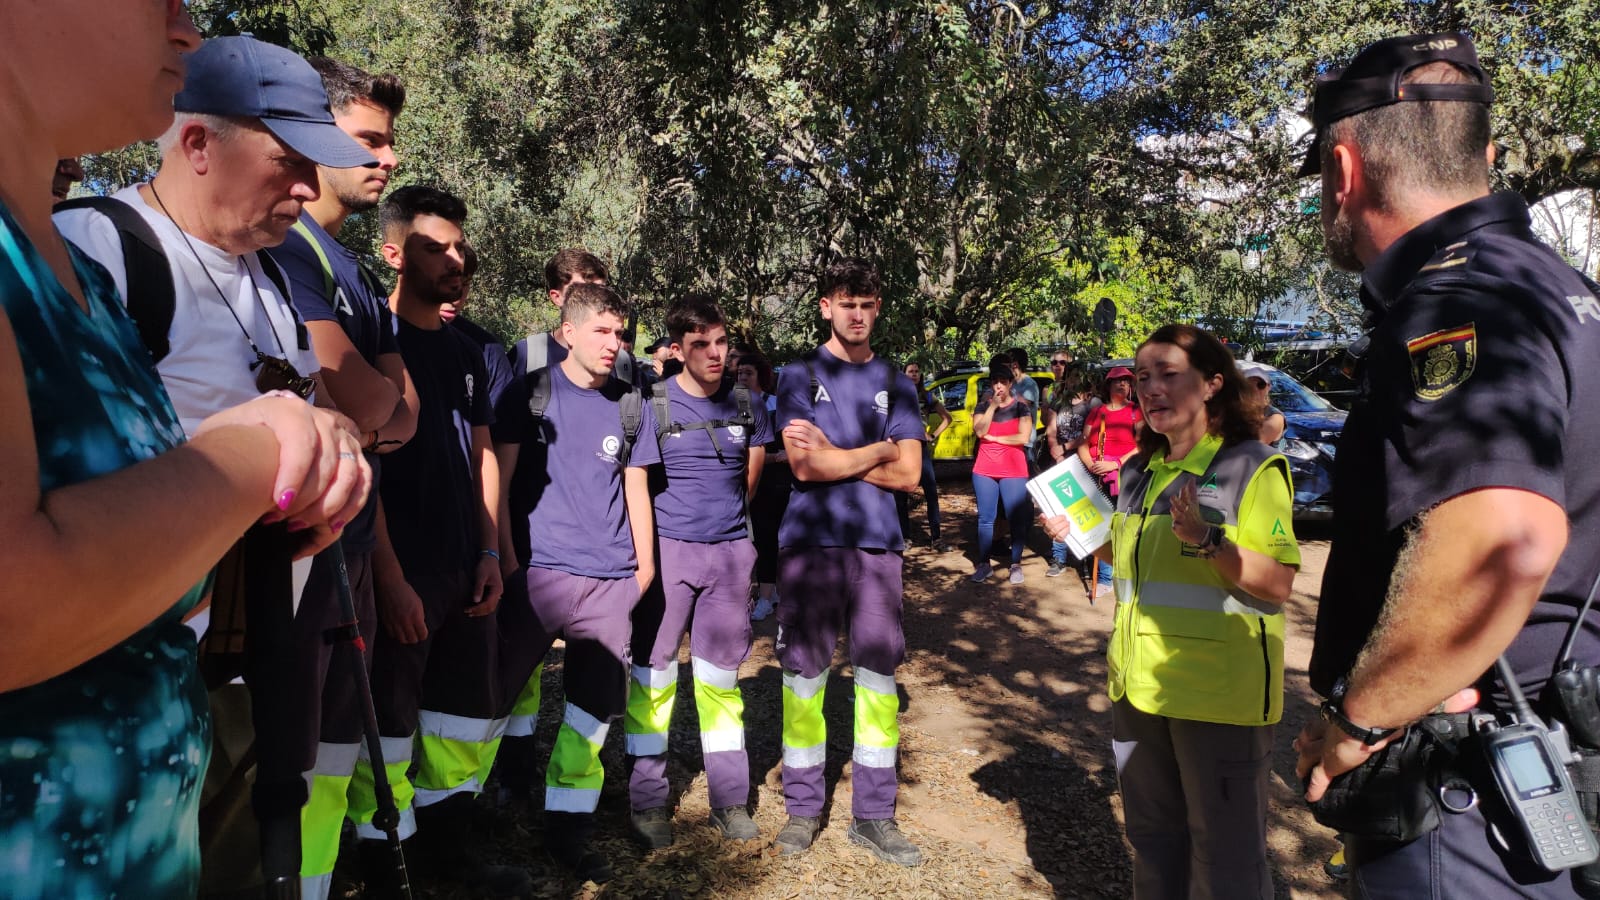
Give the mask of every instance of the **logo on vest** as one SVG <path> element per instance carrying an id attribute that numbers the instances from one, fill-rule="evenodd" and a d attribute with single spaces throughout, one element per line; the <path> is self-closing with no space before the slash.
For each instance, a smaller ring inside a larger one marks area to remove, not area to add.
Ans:
<path id="1" fill-rule="evenodd" d="M 1417 399 L 1427 402 L 1438 400 L 1457 388 L 1471 376 L 1475 367 L 1477 340 L 1474 323 L 1418 337 L 1406 343 Z"/>
<path id="2" fill-rule="evenodd" d="M 874 412 L 883 415 L 887 415 L 889 403 L 889 395 L 887 391 L 880 391 L 875 394 L 873 404 Z"/>
<path id="3" fill-rule="evenodd" d="M 1275 519 L 1273 527 L 1270 533 L 1273 536 L 1286 536 L 1287 534 L 1280 517 L 1280 519 Z"/>
<path id="4" fill-rule="evenodd" d="M 1217 500 L 1220 496 L 1220 488 L 1217 482 L 1217 473 L 1212 473 L 1197 485 L 1196 501 Z"/>

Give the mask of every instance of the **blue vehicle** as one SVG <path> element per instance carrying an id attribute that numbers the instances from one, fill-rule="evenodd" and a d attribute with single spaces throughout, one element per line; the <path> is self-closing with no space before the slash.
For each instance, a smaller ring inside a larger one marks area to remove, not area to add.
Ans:
<path id="1" fill-rule="evenodd" d="M 1332 485 L 1332 471 L 1336 448 L 1347 414 L 1287 374 L 1271 366 L 1255 363 L 1268 371 L 1271 402 L 1284 415 L 1286 422 L 1285 432 L 1277 447 L 1289 460 L 1294 486 L 1294 508 L 1296 521 L 1320 521 L 1332 518 L 1332 506 L 1328 495 Z"/>

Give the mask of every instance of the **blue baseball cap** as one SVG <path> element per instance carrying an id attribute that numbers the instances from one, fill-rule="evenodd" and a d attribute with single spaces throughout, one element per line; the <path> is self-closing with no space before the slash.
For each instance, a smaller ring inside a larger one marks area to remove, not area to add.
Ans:
<path id="1" fill-rule="evenodd" d="M 290 148 L 318 164 L 332 168 L 377 167 L 377 159 L 336 125 L 320 75 L 307 61 L 290 50 L 246 36 L 210 38 L 185 58 L 187 73 L 182 91 L 174 99 L 174 109 L 179 112 L 254 118 Z"/>

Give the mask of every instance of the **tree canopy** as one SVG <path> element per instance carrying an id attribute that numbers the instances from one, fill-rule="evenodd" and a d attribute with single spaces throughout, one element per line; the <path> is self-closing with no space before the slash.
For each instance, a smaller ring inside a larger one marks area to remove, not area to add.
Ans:
<path id="1" fill-rule="evenodd" d="M 1085 0 L 1071 5 L 1015 0 L 826 2 L 822 0 L 385 0 L 195 0 L 190 9 L 206 34 L 244 33 L 405 77 L 410 97 L 397 129 L 403 161 L 395 183 L 437 183 L 469 202 L 469 232 L 483 259 L 472 314 L 510 337 L 552 323 L 542 284 L 542 263 L 559 246 L 584 246 L 607 259 L 651 334 L 674 295 L 707 289 L 724 300 L 738 341 L 786 356 L 818 337 L 815 278 L 834 253 L 874 257 L 885 271 L 887 307 L 880 345 L 894 356 L 942 362 L 1013 344 L 1096 346 L 1088 315 L 1105 296 L 1124 312 L 1110 347 L 1125 353 L 1151 326 L 1177 318 L 1210 322 L 1247 339 L 1250 321 L 1296 304 L 1324 322 L 1352 321 L 1354 280 L 1323 261 L 1313 183 L 1293 177 L 1306 140 L 1303 111 L 1312 82 L 1371 41 L 1397 33 L 1465 30 L 1475 38 L 1496 92 L 1495 135 L 1504 148 L 1495 179 L 1533 202 L 1569 189 L 1600 190 L 1600 88 L 1595 77 L 1600 21 L 1592 4 L 1461 0 L 1275 3 L 1268 0 Z M 149 147 L 92 159 L 92 181 L 109 187 L 146 175 L 156 161 Z M 356 221 L 346 239 L 368 251 L 372 225 Z"/>

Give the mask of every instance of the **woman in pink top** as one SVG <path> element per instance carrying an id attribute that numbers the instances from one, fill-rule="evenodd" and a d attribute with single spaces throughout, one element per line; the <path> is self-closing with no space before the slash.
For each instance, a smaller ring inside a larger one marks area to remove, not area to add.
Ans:
<path id="1" fill-rule="evenodd" d="M 1133 373 L 1125 367 L 1118 366 L 1107 372 L 1106 403 L 1091 412 L 1085 423 L 1083 439 L 1077 450 L 1080 459 L 1090 472 L 1100 478 L 1110 498 L 1116 498 L 1120 490 L 1119 477 L 1123 462 L 1137 453 L 1137 436 L 1142 427 L 1142 413 L 1132 400 Z M 1098 568 L 1097 584 L 1091 602 L 1103 592 L 1110 590 L 1112 574 L 1110 564 L 1100 562 Z"/>
<path id="2" fill-rule="evenodd" d="M 992 365 L 990 371 L 990 395 L 980 402 L 973 416 L 973 429 L 978 438 L 973 478 L 978 514 L 978 543 L 977 568 L 970 581 L 981 584 L 993 574 L 990 557 L 998 508 L 1003 501 L 1010 527 L 1011 547 L 1009 582 L 1016 585 L 1024 582 L 1020 562 L 1031 517 L 1031 506 L 1026 487 L 1029 471 L 1025 447 L 1034 423 L 1034 412 L 1031 405 L 1012 393 L 1014 375 L 1010 366 Z"/>

